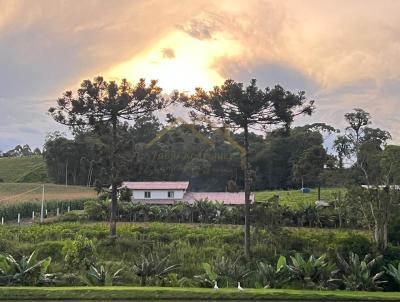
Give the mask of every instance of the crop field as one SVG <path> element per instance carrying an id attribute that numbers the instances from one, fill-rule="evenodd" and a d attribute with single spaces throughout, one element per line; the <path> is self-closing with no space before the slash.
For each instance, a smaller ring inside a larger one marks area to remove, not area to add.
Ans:
<path id="1" fill-rule="evenodd" d="M 284 205 L 287 205 L 293 208 L 297 208 L 315 203 L 318 198 L 318 192 L 316 188 L 311 190 L 311 192 L 307 193 L 303 193 L 299 190 L 283 190 L 261 191 L 255 193 L 255 199 L 258 201 L 262 201 L 267 200 L 271 198 L 275 195 L 278 195 L 280 203 Z M 341 188 L 321 188 L 321 200 L 328 202 L 333 199 L 332 194 L 335 192 L 341 192 L 343 197 L 345 193 L 345 189 Z"/>
<path id="2" fill-rule="evenodd" d="M 0 203 L 11 203 L 28 202 L 41 201 L 42 197 L 42 189 L 43 185 L 39 183 L 0 183 Z M 93 188 L 78 186 L 68 186 L 52 184 L 44 184 L 45 190 L 45 200 L 72 200 L 88 198 L 96 198 L 96 193 Z"/>
<path id="3" fill-rule="evenodd" d="M 47 182 L 48 180 L 47 171 L 45 163 L 42 156 L 31 156 L 27 157 L 8 157 L 0 158 L 0 178 L 5 182 Z"/>

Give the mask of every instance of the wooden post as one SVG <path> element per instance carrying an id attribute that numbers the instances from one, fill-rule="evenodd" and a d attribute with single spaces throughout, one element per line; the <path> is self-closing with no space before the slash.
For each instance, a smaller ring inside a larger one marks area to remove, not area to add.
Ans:
<path id="1" fill-rule="evenodd" d="M 67 209 L 68 213 L 70 212 L 70 207 L 69 205 Z"/>
<path id="2" fill-rule="evenodd" d="M 43 188 L 45 188 L 43 184 L 42 192 L 42 196 L 41 211 L 40 222 L 43 223 L 44 221 L 44 193 L 45 189 Z M 46 210 L 46 214 L 47 216 L 47 212 Z"/>
<path id="3" fill-rule="evenodd" d="M 35 213 L 36 212 L 32 211 L 32 218 L 33 222 L 35 218 Z"/>
<path id="4" fill-rule="evenodd" d="M 20 213 L 18 213 L 17 221 L 19 225 L 20 223 Z"/>
<path id="5" fill-rule="evenodd" d="M 4 225 L 4 217 L 2 217 L 1 220 L 1 224 Z"/>
<path id="6" fill-rule="evenodd" d="M 56 214 L 56 216 L 59 216 L 59 207 L 57 207 Z"/>

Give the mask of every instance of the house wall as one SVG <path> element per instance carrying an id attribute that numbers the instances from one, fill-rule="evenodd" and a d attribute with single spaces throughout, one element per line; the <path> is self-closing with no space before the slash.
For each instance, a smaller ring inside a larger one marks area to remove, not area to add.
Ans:
<path id="1" fill-rule="evenodd" d="M 163 199 L 179 200 L 183 199 L 183 196 L 185 192 L 185 190 L 136 190 L 132 190 L 132 200 L 138 199 L 142 200 Z M 174 198 L 168 198 L 168 193 L 169 191 L 173 191 L 174 193 Z M 147 191 L 151 192 L 151 198 L 145 198 L 145 192 L 147 192 Z"/>

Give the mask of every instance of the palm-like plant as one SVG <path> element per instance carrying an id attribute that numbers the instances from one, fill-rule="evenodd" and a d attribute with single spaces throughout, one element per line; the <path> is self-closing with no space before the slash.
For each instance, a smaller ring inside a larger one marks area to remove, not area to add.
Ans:
<path id="1" fill-rule="evenodd" d="M 323 289 L 327 288 L 335 281 L 334 277 L 338 271 L 335 265 L 326 261 L 326 255 L 323 255 L 317 258 L 311 255 L 306 261 L 300 254 L 296 254 L 295 257 L 291 256 L 291 264 L 287 266 L 290 273 L 291 274 L 290 279 L 300 281 L 303 288 L 316 288 Z"/>
<path id="2" fill-rule="evenodd" d="M 286 257 L 280 256 L 275 266 L 264 262 L 258 262 L 257 265 L 257 271 L 256 269 L 257 278 L 265 288 L 278 288 L 289 281 L 287 268 Z"/>
<path id="3" fill-rule="evenodd" d="M 202 267 L 204 271 L 202 274 L 194 276 L 194 280 L 200 284 L 200 286 L 205 287 L 213 286 L 215 281 L 219 281 L 219 277 L 218 275 L 213 269 L 209 263 L 204 263 L 203 262 Z"/>
<path id="4" fill-rule="evenodd" d="M 175 272 L 179 266 L 178 264 L 168 265 L 168 257 L 161 258 L 157 255 L 150 254 L 147 256 L 141 255 L 139 259 L 135 260 L 132 268 L 134 272 L 140 279 L 140 283 L 142 286 L 146 285 L 148 278 L 152 277 L 161 278 L 166 275 L 170 273 Z"/>
<path id="5" fill-rule="evenodd" d="M 389 265 L 384 267 L 386 274 L 390 276 L 396 284 L 398 286 L 400 286 L 400 262 L 397 267 L 397 269 L 394 265 L 390 264 Z"/>
<path id="6" fill-rule="evenodd" d="M 382 258 L 382 256 L 380 256 L 373 258 L 368 254 L 361 261 L 359 256 L 354 253 L 350 253 L 348 261 L 339 255 L 338 256 L 338 260 L 341 270 L 343 274 L 342 280 L 347 290 L 378 290 L 382 288 L 379 286 L 387 281 L 380 280 L 384 274 L 384 270 L 380 271 L 378 265 Z M 374 273 L 374 270 L 378 270 L 378 273 Z"/>
<path id="7" fill-rule="evenodd" d="M 220 278 L 219 278 L 222 283 L 228 286 L 235 286 L 239 282 L 243 282 L 252 272 L 247 266 L 240 264 L 240 257 L 237 257 L 234 261 L 226 257 L 222 257 L 213 261 L 213 266 L 214 270 Z"/>
<path id="8" fill-rule="evenodd" d="M 0 254 L 0 273 L 2 277 L 2 282 L 10 284 L 33 285 L 37 285 L 40 281 L 44 279 L 48 268 L 51 262 L 51 258 L 49 257 L 45 259 L 37 261 L 36 256 L 36 251 L 33 251 L 29 257 L 23 255 L 19 261 L 18 261 L 12 256 L 8 254 Z"/>
<path id="9" fill-rule="evenodd" d="M 105 269 L 105 268 L 102 264 L 99 269 L 95 267 L 96 266 L 91 265 L 89 270 L 86 273 L 83 279 L 84 279 L 85 283 L 92 286 L 112 286 L 114 281 L 118 278 L 120 273 L 123 269 L 119 269 L 113 273 Z"/>

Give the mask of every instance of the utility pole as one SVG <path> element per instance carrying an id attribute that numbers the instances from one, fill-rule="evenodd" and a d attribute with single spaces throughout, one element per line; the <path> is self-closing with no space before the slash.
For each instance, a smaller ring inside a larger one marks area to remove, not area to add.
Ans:
<path id="1" fill-rule="evenodd" d="M 45 186 L 43 185 L 42 191 L 42 195 L 41 210 L 40 222 L 43 223 L 44 221 L 44 200 Z"/>
<path id="2" fill-rule="evenodd" d="M 65 177 L 65 185 L 67 188 L 68 184 L 68 159 L 66 162 L 66 167 L 65 172 L 66 170 L 65 174 L 66 172 Z"/>

